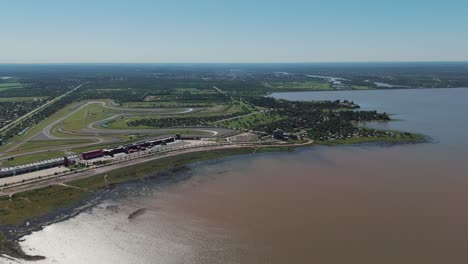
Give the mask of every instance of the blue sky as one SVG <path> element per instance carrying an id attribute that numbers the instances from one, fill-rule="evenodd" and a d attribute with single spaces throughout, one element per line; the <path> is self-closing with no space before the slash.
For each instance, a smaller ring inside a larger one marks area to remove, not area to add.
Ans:
<path id="1" fill-rule="evenodd" d="M 468 1 L 395 0 L 391 1 L 373 0 L 282 1 L 246 0 L 217 1 L 209 0 L 132 0 L 0 0 L 0 63 L 108 62 L 325 62 L 372 61 L 468 61 Z"/>

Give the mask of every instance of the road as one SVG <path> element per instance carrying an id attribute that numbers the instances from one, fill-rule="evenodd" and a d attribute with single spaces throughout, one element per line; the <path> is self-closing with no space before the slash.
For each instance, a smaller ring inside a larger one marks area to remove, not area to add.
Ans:
<path id="1" fill-rule="evenodd" d="M 13 125 L 13 123 L 17 123 L 40 110 L 63 98 L 68 95 L 77 90 L 85 85 L 87 85 L 90 83 L 85 83 L 80 85 L 79 85 L 70 91 L 58 97 L 43 105 L 39 107 L 27 114 L 21 117 L 15 121 L 9 124 L 9 126 Z M 6 154 L 12 150 L 16 149 L 21 146 L 25 144 L 27 142 L 33 139 L 37 134 L 35 134 L 21 142 L 17 144 L 15 144 L 11 147 L 3 152 L 0 153 L 0 157 L 2 157 Z M 7 128 L 3 127 L 0 131 L 0 132 Z M 16 157 L 14 156 L 9 156 L 12 157 Z"/>
<path id="2" fill-rule="evenodd" d="M 254 153 L 258 147 L 272 147 L 283 146 L 297 147 L 310 145 L 314 142 L 310 140 L 306 142 L 297 144 L 287 144 L 289 145 L 282 144 L 260 145 L 252 143 L 242 144 L 226 144 L 206 146 L 200 146 L 196 148 L 186 149 L 181 149 L 176 151 L 163 154 L 142 157 L 132 160 L 115 164 L 108 166 L 86 170 L 81 172 L 70 174 L 57 178 L 53 178 L 32 183 L 0 191 L 0 196 L 7 196 L 22 192 L 59 184 L 63 184 L 75 180 L 89 177 L 95 175 L 105 173 L 117 169 L 129 166 L 137 165 L 146 162 L 188 153 L 225 149 L 246 148 L 252 148 Z"/>
<path id="3" fill-rule="evenodd" d="M 53 140 L 76 139 L 76 136 L 80 136 L 80 139 L 86 139 L 95 140 L 96 142 L 92 143 L 88 143 L 80 145 L 76 145 L 73 147 L 84 147 L 99 144 L 105 142 L 105 139 L 98 137 L 88 137 L 86 134 L 85 136 L 75 135 L 75 137 L 57 137 L 51 134 L 51 130 L 57 125 L 77 112 L 91 104 L 102 104 L 103 107 L 114 110 L 119 111 L 145 111 L 160 112 L 160 114 L 178 114 L 189 113 L 195 110 L 192 108 L 185 109 L 175 112 L 160 108 L 142 109 L 130 109 L 113 107 L 107 106 L 105 102 L 99 101 L 91 101 L 75 109 L 71 112 L 65 116 L 53 122 L 42 129 L 42 131 L 13 146 L 7 150 L 3 153 L 0 153 L 0 157 L 4 156 L 8 152 L 12 150 L 20 147 L 29 141 L 33 140 L 35 138 L 39 138 L 43 140 L 49 139 Z M 41 105 L 41 109 L 46 106 L 80 88 L 87 84 L 82 84 L 65 94 L 42 106 Z M 48 149 L 50 150 L 60 150 L 67 149 L 67 147 L 62 147 L 58 148 Z M 37 151 L 29 153 L 39 153 L 44 151 Z M 39 108 L 34 111 L 40 110 Z M 14 155 L 9 157 L 15 157 Z"/>
<path id="4" fill-rule="evenodd" d="M 200 148 L 183 150 L 160 155 L 149 156 L 140 158 L 125 162 L 115 164 L 108 166 L 86 170 L 87 171 L 80 172 L 57 178 L 54 178 L 17 187 L 0 191 L 0 197 L 26 191 L 58 184 L 63 184 L 75 180 L 89 177 L 95 175 L 100 174 L 114 170 L 120 168 L 140 164 L 146 162 L 187 153 L 213 150 L 238 148 L 242 146 L 236 145 L 223 145 L 219 146 L 216 146 Z"/>
<path id="5" fill-rule="evenodd" d="M 58 119 L 48 125 L 42 129 L 42 133 L 49 139 L 76 139 L 76 136 L 75 138 L 71 138 L 57 137 L 51 134 L 51 132 L 52 128 L 59 124 L 68 118 L 81 110 L 86 107 L 87 107 L 92 104 L 101 104 L 105 105 L 105 103 L 101 101 L 91 101 L 86 103 L 75 109 L 71 112 L 61 118 Z M 88 138 L 84 137 L 80 137 L 80 139 L 96 139 L 100 142 L 102 142 L 102 139 L 97 137 L 92 137 Z"/>
<path id="6" fill-rule="evenodd" d="M 85 85 L 89 84 L 90 83 L 85 83 L 80 85 L 79 85 L 73 89 L 62 95 L 58 97 L 57 97 L 43 105 L 33 110 L 17 119 L 11 123 L 5 126 L 0 129 L 0 132 L 2 132 L 11 127 L 19 123 L 26 118 L 39 111 L 52 104 L 57 101 L 61 99 L 80 88 Z"/>
<path id="7" fill-rule="evenodd" d="M 17 144 L 3 153 L 0 154 L 0 160 L 4 160 L 12 157 L 16 158 L 17 157 L 34 154 L 46 152 L 51 151 L 66 150 L 71 148 L 69 146 L 55 147 L 57 148 L 52 147 L 46 150 L 33 150 L 26 153 L 15 155 L 5 155 L 11 150 L 20 148 L 23 145 L 37 137 L 43 134 L 46 138 L 51 140 L 51 145 L 53 146 L 53 142 L 52 140 L 56 140 L 77 139 L 77 137 L 69 137 L 71 138 L 63 137 L 57 137 L 51 134 L 50 130 L 57 125 L 69 117 L 82 109 L 90 104 L 98 102 L 101 103 L 99 100 L 94 102 L 89 102 L 75 109 L 71 112 L 63 117 L 56 120 L 45 127 L 39 132 L 33 135 L 21 142 Z M 98 137 L 81 137 L 78 139 L 88 139 L 96 142 L 73 145 L 74 148 L 79 147 L 86 147 L 102 143 L 106 140 Z"/>
<path id="8" fill-rule="evenodd" d="M 227 95 L 227 92 L 223 91 L 219 88 L 215 86 L 213 86 L 214 89 L 218 91 L 218 92 L 222 94 Z"/>
<path id="9" fill-rule="evenodd" d="M 231 101 L 235 101 L 232 96 L 230 96 L 227 92 L 222 90 L 219 88 L 215 86 L 213 86 L 213 90 L 214 89 L 220 93 L 224 95 L 229 97 Z"/>
<path id="10" fill-rule="evenodd" d="M 100 104 L 104 107 L 120 111 L 127 111 L 127 108 L 109 107 L 102 101 L 90 101 L 81 105 L 66 115 L 56 120 L 45 127 L 39 132 L 33 135 L 21 142 L 13 146 L 3 153 L 0 153 L 0 161 L 13 157 L 17 157 L 53 151 L 69 150 L 71 147 L 69 146 L 52 147 L 48 149 L 37 150 L 33 150 L 23 153 L 15 155 L 7 155 L 10 150 L 17 149 L 28 142 L 35 139 L 46 140 L 51 140 L 51 145 L 53 146 L 53 140 L 84 139 L 92 140 L 95 142 L 72 145 L 73 148 L 89 147 L 90 146 L 106 143 L 112 143 L 123 142 L 119 139 L 112 137 L 112 135 L 132 134 L 139 135 L 153 134 L 161 136 L 169 135 L 169 133 L 175 129 L 183 129 L 203 132 L 198 136 L 207 136 L 203 133 L 209 133 L 213 137 L 221 135 L 233 134 L 233 130 L 217 128 L 191 128 L 187 127 L 181 128 L 153 129 L 112 130 L 110 129 L 98 129 L 93 127 L 95 125 L 126 114 L 119 114 L 109 118 L 92 123 L 86 128 L 77 133 L 62 131 L 62 133 L 71 135 L 68 137 L 58 137 L 52 134 L 51 131 L 55 127 L 68 118 L 84 108 L 92 104 Z M 146 111 L 159 112 L 163 115 L 181 114 L 193 112 L 194 108 L 178 109 L 169 109 L 173 112 L 168 112 L 167 109 L 155 108 L 145 109 Z"/>
<path id="11" fill-rule="evenodd" d="M 124 108 L 112 106 L 109 106 L 104 104 L 103 106 L 108 109 L 114 110 L 115 111 L 136 112 L 148 112 L 161 114 L 168 115 L 172 115 L 189 113 L 194 111 L 194 108 Z M 172 110 L 178 110 L 180 111 L 175 112 Z M 180 110 L 182 109 L 184 109 L 185 110 Z M 199 110 L 201 109 L 196 109 Z"/>
<path id="12" fill-rule="evenodd" d="M 123 116 L 129 116 L 125 114 L 119 114 L 108 118 L 94 122 L 89 124 L 87 128 L 81 130 L 80 132 L 87 134 L 107 135 L 124 134 L 155 134 L 168 133 L 174 130 L 183 130 L 198 131 L 211 134 L 212 138 L 219 135 L 232 134 L 234 131 L 230 129 L 219 128 L 183 127 L 179 127 L 159 129 L 109 129 L 97 128 L 95 127 L 109 122 Z M 207 136 L 202 133 L 200 136 Z"/>

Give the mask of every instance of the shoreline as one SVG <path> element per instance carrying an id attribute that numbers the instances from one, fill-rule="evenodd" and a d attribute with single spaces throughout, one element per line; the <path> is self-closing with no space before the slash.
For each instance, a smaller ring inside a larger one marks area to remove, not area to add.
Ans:
<path id="1" fill-rule="evenodd" d="M 318 90 L 311 90 L 297 89 L 279 90 L 271 92 L 269 92 L 264 96 L 270 97 L 274 94 L 281 93 L 288 93 L 309 92 L 345 92 L 372 91 L 378 91 L 399 90 L 430 90 L 451 89 L 468 89 L 468 87 L 409 87 L 407 88 L 396 87 L 392 88 L 384 88 L 362 89 L 340 89 Z"/>
<path id="2" fill-rule="evenodd" d="M 143 161 L 137 164 L 127 164 L 127 166 L 113 170 L 106 174 L 120 174 L 122 169 L 128 173 L 124 179 L 118 179 L 114 182 L 109 183 L 102 181 L 96 185 L 96 179 L 101 179 L 103 173 L 72 180 L 71 184 L 87 184 L 91 182 L 92 190 L 88 190 L 86 197 L 78 197 L 65 207 L 56 207 L 51 210 L 38 215 L 29 216 L 21 219 L 20 223 L 0 225 L 0 258 L 5 257 L 11 257 L 26 260 L 42 260 L 43 256 L 29 256 L 22 250 L 19 244 L 21 238 L 52 224 L 72 218 L 80 213 L 93 207 L 100 201 L 102 194 L 113 188 L 117 185 L 128 183 L 148 178 L 154 178 L 166 173 L 172 173 L 182 166 L 203 161 L 214 160 L 236 155 L 241 155 L 273 151 L 288 151 L 292 148 L 302 147 L 299 145 L 294 146 L 288 145 L 283 147 L 279 146 L 264 146 L 265 150 L 257 150 L 263 146 L 248 146 L 234 147 L 216 150 L 209 150 L 205 149 L 189 153 L 177 153 L 173 155 L 149 161 Z M 17 192 L 11 196 L 22 195 L 26 195 L 31 193 L 42 192 L 56 194 L 51 186 Z M 153 167 L 161 163 L 169 162 L 172 160 L 176 161 L 168 166 L 159 168 Z M 156 170 L 156 172 L 150 172 Z"/>
<path id="3" fill-rule="evenodd" d="M 390 143 L 381 138 L 373 140 L 354 142 L 345 142 L 326 144 L 319 142 L 309 142 L 298 144 L 272 145 L 236 145 L 213 150 L 209 149 L 201 149 L 190 152 L 176 152 L 166 156 L 149 159 L 144 158 L 135 164 L 131 163 L 103 172 L 65 180 L 67 188 L 61 186 L 62 190 L 56 190 L 60 183 L 49 183 L 47 187 L 37 187 L 30 189 L 19 190 L 8 195 L 9 199 L 17 197 L 28 199 L 28 194 L 36 195 L 41 192 L 56 195 L 56 199 L 63 197 L 61 191 L 68 189 L 68 194 L 73 193 L 68 204 L 62 207 L 58 206 L 37 215 L 26 216 L 17 223 L 0 225 L 0 257 L 11 257 L 26 260 L 43 260 L 44 256 L 28 256 L 21 248 L 19 243 L 22 238 L 34 232 L 42 230 L 46 226 L 69 219 L 93 207 L 101 201 L 103 194 L 119 185 L 145 179 L 157 178 L 166 173 L 174 173 L 180 168 L 186 165 L 204 161 L 220 159 L 232 156 L 271 152 L 290 152 L 302 147 L 348 145 L 371 144 L 389 144 L 393 145 L 428 142 L 428 137 L 421 135 L 424 140 L 394 142 Z M 6 197 L 0 195 L 0 199 Z"/>

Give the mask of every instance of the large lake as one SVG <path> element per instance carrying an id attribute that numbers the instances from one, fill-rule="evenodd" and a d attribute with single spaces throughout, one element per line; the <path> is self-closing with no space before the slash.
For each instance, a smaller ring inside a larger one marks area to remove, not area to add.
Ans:
<path id="1" fill-rule="evenodd" d="M 278 98 L 298 100 L 348 99 L 362 105 L 364 109 L 375 109 L 393 114 L 399 121 L 373 125 L 390 129 L 397 129 L 426 134 L 432 139 L 429 143 L 392 146 L 384 145 L 367 145 L 303 148 L 293 153 L 276 153 L 247 155 L 191 165 L 188 170 L 180 171 L 165 179 L 128 184 L 109 193 L 102 203 L 72 219 L 52 225 L 27 237 L 21 244 L 27 253 L 45 255 L 47 259 L 38 263 L 243 263 L 354 263 L 367 264 L 468 263 L 468 89 L 422 89 L 337 92 L 287 93 L 272 95 Z M 129 214 L 140 208 L 146 208 L 147 212 L 131 220 L 127 219 Z"/>

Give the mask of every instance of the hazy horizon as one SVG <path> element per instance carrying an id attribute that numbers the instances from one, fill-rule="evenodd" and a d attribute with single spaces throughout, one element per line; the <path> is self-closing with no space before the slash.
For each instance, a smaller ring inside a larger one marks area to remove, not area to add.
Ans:
<path id="1" fill-rule="evenodd" d="M 181 62 L 128 62 L 124 61 L 118 62 L 107 62 L 103 61 L 91 62 L 19 62 L 15 63 L 9 62 L 0 62 L 0 65 L 105 65 L 174 65 L 232 65 L 283 65 L 292 65 L 297 64 L 302 65 L 340 64 L 346 64 L 350 65 L 355 64 L 383 64 L 381 65 L 390 64 L 468 64 L 468 60 L 461 60 L 459 61 L 454 60 L 450 61 L 326 61 L 286 62 L 235 62 L 231 61 L 211 62 L 200 62 L 196 61 L 190 62 L 191 61 Z"/>

